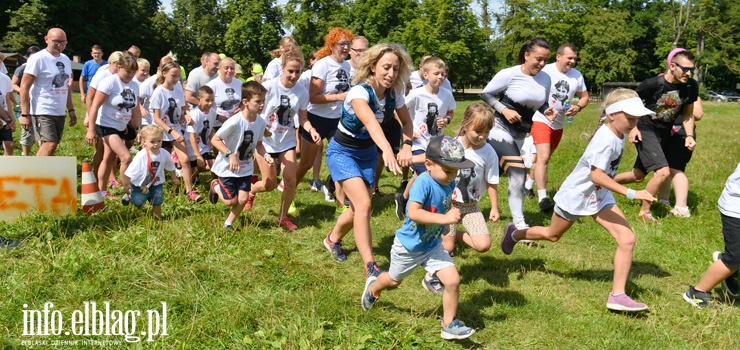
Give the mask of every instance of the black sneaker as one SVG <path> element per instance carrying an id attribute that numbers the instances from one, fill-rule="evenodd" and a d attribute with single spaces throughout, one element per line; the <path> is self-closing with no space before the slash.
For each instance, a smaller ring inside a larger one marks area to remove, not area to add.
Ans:
<path id="1" fill-rule="evenodd" d="M 373 195 L 377 196 L 379 197 L 384 195 L 378 187 L 375 187 L 374 190 Z"/>
<path id="2" fill-rule="evenodd" d="M 123 195 L 121 199 L 121 202 L 123 206 L 127 206 L 130 204 L 131 196 L 127 193 Z"/>
<path id="3" fill-rule="evenodd" d="M 25 241 L 19 241 L 8 239 L 4 237 L 0 237 L 0 249 L 2 249 L 13 250 L 14 248 L 21 247 L 25 245 Z"/>
<path id="4" fill-rule="evenodd" d="M 690 286 L 687 292 L 683 296 L 684 300 L 696 307 L 702 308 L 712 304 L 713 302 L 713 298 L 710 292 L 705 292 L 696 290 L 693 286 Z"/>
<path id="5" fill-rule="evenodd" d="M 396 193 L 394 196 L 395 205 L 396 205 L 395 211 L 397 216 L 399 220 L 404 220 L 405 218 L 406 206 L 407 199 L 403 198 L 403 193 Z"/>
<path id="6" fill-rule="evenodd" d="M 735 272 L 722 281 L 722 285 L 725 291 L 731 296 L 735 298 L 740 297 L 740 272 L 736 271 Z M 713 261 L 721 260 L 722 256 L 722 252 L 715 251 L 713 254 Z"/>
<path id="7" fill-rule="evenodd" d="M 539 203 L 539 207 L 541 212 L 550 213 L 554 210 L 555 202 L 550 199 L 551 198 L 545 197 Z"/>
<path id="8" fill-rule="evenodd" d="M 525 187 L 525 193 L 526 197 L 531 198 L 535 198 L 535 194 L 533 188 L 527 189 Z"/>
<path id="9" fill-rule="evenodd" d="M 402 180 L 400 183 L 399 187 L 397 192 L 399 192 L 403 193 L 405 190 L 409 182 L 408 180 Z"/>

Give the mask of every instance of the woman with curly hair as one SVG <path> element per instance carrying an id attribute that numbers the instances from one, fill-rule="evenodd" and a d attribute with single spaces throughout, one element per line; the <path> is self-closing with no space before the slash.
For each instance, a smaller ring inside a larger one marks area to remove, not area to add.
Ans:
<path id="1" fill-rule="evenodd" d="M 350 86 L 349 78 L 350 66 L 346 60 L 354 34 L 345 28 L 332 28 L 324 38 L 325 45 L 316 54 L 317 61 L 312 68 L 312 75 L 309 87 L 309 103 L 307 111 L 308 119 L 319 134 L 322 139 L 331 139 L 336 132 L 340 116 L 341 105 L 349 90 Z M 297 172 L 297 181 L 300 182 L 313 165 L 315 157 L 322 147 L 311 138 L 310 129 L 302 129 L 301 134 L 301 156 Z M 330 180 L 321 189 L 327 201 L 335 201 Z M 344 202 L 344 195 L 340 189 L 337 193 L 338 197 L 336 214 L 340 214 L 345 209 Z"/>

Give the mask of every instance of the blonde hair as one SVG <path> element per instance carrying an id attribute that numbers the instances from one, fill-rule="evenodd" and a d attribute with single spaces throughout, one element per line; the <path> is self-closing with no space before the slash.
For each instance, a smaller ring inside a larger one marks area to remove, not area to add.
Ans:
<path id="1" fill-rule="evenodd" d="M 444 61 L 441 59 L 437 57 L 430 57 L 423 61 L 422 66 L 422 72 L 427 72 L 432 69 L 432 67 L 443 69 L 447 72 L 447 67 Z"/>
<path id="2" fill-rule="evenodd" d="M 279 41 L 278 48 L 270 51 L 270 55 L 274 58 L 278 58 L 284 54 L 285 52 L 293 50 L 298 48 L 299 46 L 297 42 L 294 38 L 290 36 L 286 36 Z"/>
<path id="3" fill-rule="evenodd" d="M 151 124 L 144 127 L 140 130 L 140 135 L 142 139 L 143 139 L 154 136 L 163 136 L 164 132 L 164 130 L 159 126 L 155 124 Z"/>
<path id="4" fill-rule="evenodd" d="M 281 59 L 282 63 L 282 67 L 280 68 L 284 68 L 287 63 L 291 61 L 295 61 L 300 63 L 301 69 L 302 69 L 305 64 L 305 60 L 303 56 L 299 51 L 291 50 L 282 54 Z"/>
<path id="5" fill-rule="evenodd" d="M 411 58 L 402 45 L 393 43 L 377 44 L 369 48 L 358 60 L 353 81 L 353 83 L 358 84 L 364 82 L 368 84 L 372 84 L 374 80 L 372 69 L 386 53 L 391 53 L 397 56 L 399 63 L 399 70 L 395 77 L 395 80 L 391 89 L 402 95 L 405 91 L 405 84 L 404 79 L 410 75 L 411 71 Z"/>
<path id="6" fill-rule="evenodd" d="M 461 122 L 460 129 L 457 136 L 464 134 L 465 130 L 471 129 L 472 130 L 491 130 L 494 125 L 494 114 L 489 105 L 483 102 L 479 102 L 468 105 L 464 112 L 463 121 Z"/>
<path id="7" fill-rule="evenodd" d="M 590 141 L 601 126 L 602 125 L 607 122 L 608 118 L 605 112 L 608 106 L 609 106 L 620 101 L 640 96 L 634 90 L 623 88 L 618 88 L 611 92 L 605 97 L 601 107 L 602 113 L 600 118 L 597 123 L 596 128 L 588 139 Z"/>
<path id="8" fill-rule="evenodd" d="M 149 68 L 151 68 L 151 66 L 150 62 L 146 59 L 142 58 L 138 58 L 137 61 L 139 67 L 143 67 L 145 66 Z"/>

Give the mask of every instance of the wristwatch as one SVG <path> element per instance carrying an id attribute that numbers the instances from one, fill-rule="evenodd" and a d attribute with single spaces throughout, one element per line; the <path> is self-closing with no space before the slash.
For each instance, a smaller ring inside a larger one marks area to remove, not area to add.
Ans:
<path id="1" fill-rule="evenodd" d="M 413 146 L 411 145 L 413 144 L 412 141 L 407 139 L 408 140 L 404 140 L 403 143 L 405 145 Z"/>
<path id="2" fill-rule="evenodd" d="M 225 154 L 224 153 L 225 157 L 229 158 L 228 157 L 232 154 L 232 151 L 231 150 L 227 150 Z"/>

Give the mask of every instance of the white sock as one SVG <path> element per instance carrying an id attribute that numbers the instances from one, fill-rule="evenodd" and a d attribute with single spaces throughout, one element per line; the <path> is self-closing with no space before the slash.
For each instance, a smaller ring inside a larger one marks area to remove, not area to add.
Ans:
<path id="1" fill-rule="evenodd" d="M 527 178 L 526 182 L 525 183 L 525 189 L 529 190 L 532 189 L 535 182 L 535 180 L 531 178 Z"/>
<path id="2" fill-rule="evenodd" d="M 538 201 L 542 201 L 542 199 L 547 197 L 547 193 L 546 189 L 539 190 L 538 188 L 537 192 L 538 196 Z"/>
<path id="3" fill-rule="evenodd" d="M 232 222 L 227 219 L 226 221 L 225 219 L 224 226 L 231 226 L 232 224 Z"/>

